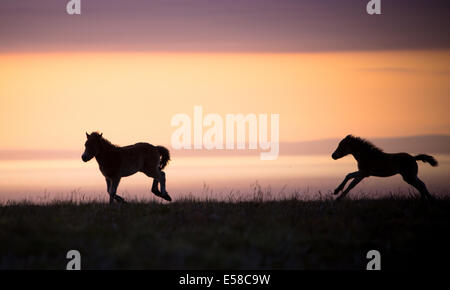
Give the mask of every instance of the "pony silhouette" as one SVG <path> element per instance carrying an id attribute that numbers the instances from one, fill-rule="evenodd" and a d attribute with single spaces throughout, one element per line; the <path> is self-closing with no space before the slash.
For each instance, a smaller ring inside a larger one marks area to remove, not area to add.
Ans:
<path id="1" fill-rule="evenodd" d="M 403 177 L 403 180 L 417 189 L 421 193 L 421 199 L 434 200 L 433 196 L 430 194 L 425 185 L 418 177 L 418 169 L 417 160 L 429 163 L 433 167 L 439 165 L 434 157 L 424 154 L 413 156 L 407 153 L 402 153 L 390 154 L 384 152 L 368 141 L 352 135 L 348 135 L 341 141 L 332 156 L 334 160 L 338 159 L 350 154 L 356 159 L 358 166 L 358 171 L 348 174 L 340 185 L 335 189 L 334 194 L 335 195 L 342 191 L 349 180 L 353 179 L 349 185 L 336 200 L 338 201 L 345 197 L 349 191 L 365 178 L 370 176 L 387 177 L 399 174 Z"/>
<path id="2" fill-rule="evenodd" d="M 155 195 L 171 202 L 171 198 L 167 192 L 165 187 L 166 179 L 163 170 L 171 158 L 168 149 L 162 146 L 156 146 L 146 143 L 137 143 L 132 145 L 121 147 L 113 144 L 104 138 L 97 131 L 90 134 L 86 133 L 85 150 L 81 158 L 85 163 L 95 157 L 99 165 L 99 168 L 106 180 L 107 187 L 107 191 L 110 197 L 109 201 L 111 204 L 115 200 L 121 203 L 125 203 L 125 200 L 116 193 L 119 184 L 122 177 L 130 176 L 138 172 L 142 172 L 153 179 L 153 184 L 151 190 Z M 159 182 L 161 191 L 157 188 Z"/>

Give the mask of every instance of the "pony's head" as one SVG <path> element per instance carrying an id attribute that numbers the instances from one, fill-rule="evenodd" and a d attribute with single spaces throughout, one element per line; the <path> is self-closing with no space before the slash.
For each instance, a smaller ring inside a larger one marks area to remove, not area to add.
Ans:
<path id="1" fill-rule="evenodd" d="M 81 157 L 84 162 L 86 162 L 90 160 L 96 156 L 99 150 L 99 148 L 101 144 L 102 137 L 102 133 L 94 132 L 90 134 L 89 135 L 86 131 L 86 135 L 87 139 L 85 143 L 85 150 Z"/>
<path id="2" fill-rule="evenodd" d="M 335 160 L 339 159 L 351 153 L 351 142 L 354 137 L 351 135 L 349 135 L 340 141 L 340 142 L 337 148 L 332 155 L 332 158 Z"/>

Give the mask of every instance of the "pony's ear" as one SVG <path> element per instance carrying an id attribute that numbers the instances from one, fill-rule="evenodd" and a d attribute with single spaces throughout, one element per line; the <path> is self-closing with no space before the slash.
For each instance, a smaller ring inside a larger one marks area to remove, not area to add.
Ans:
<path id="1" fill-rule="evenodd" d="M 86 137 L 89 138 L 90 136 L 86 131 Z"/>
<path id="2" fill-rule="evenodd" d="M 350 134 L 348 135 L 347 135 L 345 139 L 349 139 L 353 137 L 353 136 L 354 135 Z"/>
<path id="3" fill-rule="evenodd" d="M 100 137 L 102 137 L 103 133 L 100 133 Z"/>

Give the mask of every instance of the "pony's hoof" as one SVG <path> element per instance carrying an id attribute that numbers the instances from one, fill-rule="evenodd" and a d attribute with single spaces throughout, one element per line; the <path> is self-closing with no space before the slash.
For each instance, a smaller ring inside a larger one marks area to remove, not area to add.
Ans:
<path id="1" fill-rule="evenodd" d="M 334 193 L 332 194 L 337 195 L 340 191 L 340 189 L 335 189 Z"/>
<path id="2" fill-rule="evenodd" d="M 157 196 L 164 199 L 164 200 L 168 201 L 172 201 L 171 197 L 169 196 L 167 192 L 166 193 L 162 193 L 158 191 L 154 190 L 151 191 Z"/>
<path id="3" fill-rule="evenodd" d="M 172 201 L 171 197 L 167 194 L 169 193 L 164 193 L 166 194 L 161 195 L 161 199 L 162 198 L 167 201 Z"/>

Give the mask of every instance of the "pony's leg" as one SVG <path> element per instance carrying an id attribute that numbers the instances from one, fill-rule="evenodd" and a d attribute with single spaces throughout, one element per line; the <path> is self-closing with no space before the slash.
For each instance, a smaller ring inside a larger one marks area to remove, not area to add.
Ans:
<path id="1" fill-rule="evenodd" d="M 429 199 L 427 200 L 434 201 L 435 199 L 429 192 L 426 186 L 417 176 L 415 177 L 407 177 L 403 176 L 404 181 L 411 185 L 417 189 L 421 195 L 422 200 Z"/>
<path id="2" fill-rule="evenodd" d="M 166 182 L 165 173 L 162 171 L 158 169 L 160 168 L 155 168 L 154 170 L 150 171 L 143 171 L 146 175 L 153 178 L 153 182 L 151 191 L 157 196 L 162 198 L 168 201 L 171 201 L 171 198 L 168 194 L 165 187 L 165 180 Z M 158 183 L 160 184 L 161 190 L 160 192 L 158 189 Z"/>
<path id="3" fill-rule="evenodd" d="M 107 184 L 107 190 L 110 197 L 109 199 L 109 203 L 112 204 L 114 200 L 114 194 L 112 194 L 112 180 L 107 178 L 106 180 Z"/>
<path id="4" fill-rule="evenodd" d="M 337 201 L 339 201 L 346 196 L 351 189 L 352 189 L 360 182 L 366 177 L 358 174 L 352 181 L 349 185 L 336 200 Z"/>
<path id="5" fill-rule="evenodd" d="M 113 202 L 114 199 L 118 201 L 118 202 L 125 203 L 125 201 L 123 198 L 116 194 L 117 189 L 120 182 L 120 178 L 114 178 L 116 179 L 111 179 L 110 192 L 110 203 L 114 203 Z"/>
<path id="6" fill-rule="evenodd" d="M 431 201 L 435 201 L 436 200 L 435 197 L 432 196 L 429 192 L 424 182 L 418 178 L 416 178 L 418 184 L 420 188 L 421 188 L 425 195 L 427 199 Z"/>
<path id="7" fill-rule="evenodd" d="M 159 196 L 161 193 L 158 188 L 158 179 L 155 178 L 154 177 L 153 182 L 151 190 L 154 194 Z"/>
<path id="8" fill-rule="evenodd" d="M 168 201 L 170 201 L 172 200 L 168 193 L 167 194 L 166 187 L 166 179 L 165 172 L 161 171 L 159 171 L 159 176 L 160 174 L 159 181 L 160 186 L 161 190 L 161 194 L 160 197 Z"/>
<path id="9" fill-rule="evenodd" d="M 112 196 L 110 192 L 111 192 L 111 187 L 112 181 L 108 178 L 106 178 L 107 187 L 107 191 L 110 196 L 110 203 L 114 203 L 113 202 L 114 199 L 118 201 L 123 203 L 124 202 L 125 202 L 123 198 L 116 194 L 115 194 Z"/>
<path id="10" fill-rule="evenodd" d="M 166 173 L 162 170 L 159 172 L 161 176 L 159 180 L 159 184 L 161 187 L 161 197 L 168 201 L 172 201 L 172 199 L 168 193 L 167 194 L 166 187 Z"/>
<path id="11" fill-rule="evenodd" d="M 337 195 L 340 191 L 344 189 L 345 186 L 350 179 L 356 178 L 360 174 L 358 170 L 357 172 L 355 172 L 347 174 L 347 175 L 341 184 L 335 189 L 334 194 L 335 195 Z"/>
<path id="12" fill-rule="evenodd" d="M 161 193 L 163 194 L 167 194 L 166 187 L 165 185 L 166 181 L 165 173 L 164 171 L 160 171 L 161 178 L 159 184 L 160 182 Z"/>
<path id="13" fill-rule="evenodd" d="M 110 192 L 111 182 L 109 178 L 105 178 L 107 186 L 107 191 L 109 195 Z"/>
<path id="14" fill-rule="evenodd" d="M 147 176 L 153 178 L 153 184 L 152 182 L 151 192 L 160 197 L 161 196 L 161 192 L 159 191 L 158 186 L 159 180 L 161 177 L 159 173 L 159 168 L 156 169 L 152 171 L 146 170 L 148 171 L 143 171 Z"/>

